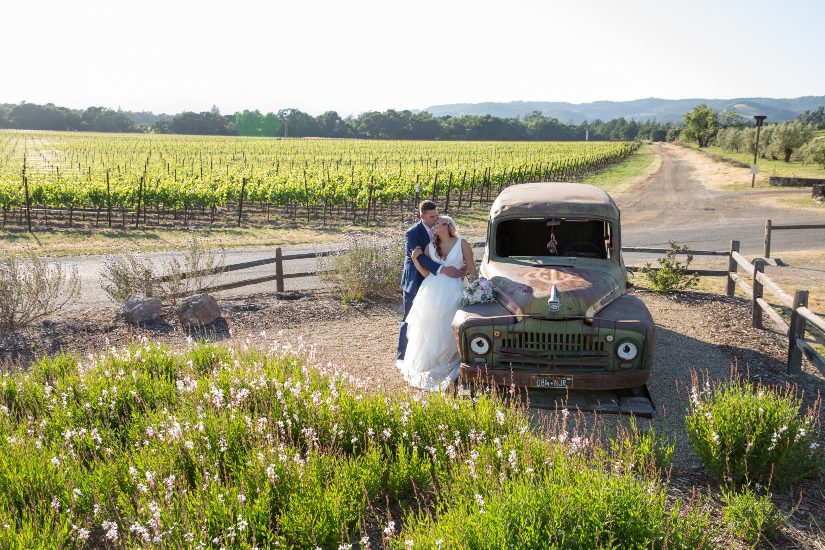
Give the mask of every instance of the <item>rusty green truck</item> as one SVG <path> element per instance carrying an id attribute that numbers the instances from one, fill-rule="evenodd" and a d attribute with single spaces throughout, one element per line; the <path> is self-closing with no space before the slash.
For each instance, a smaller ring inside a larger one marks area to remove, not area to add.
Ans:
<path id="1" fill-rule="evenodd" d="M 507 187 L 491 206 L 485 249 L 479 272 L 493 283 L 497 296 L 495 303 L 465 306 L 452 321 L 461 358 L 460 374 L 464 381 L 532 388 L 582 390 L 617 390 L 644 386 L 650 374 L 655 340 L 655 324 L 643 301 L 627 293 L 627 273 L 621 254 L 620 212 L 612 198 L 600 188 L 584 184 L 539 182 Z"/>

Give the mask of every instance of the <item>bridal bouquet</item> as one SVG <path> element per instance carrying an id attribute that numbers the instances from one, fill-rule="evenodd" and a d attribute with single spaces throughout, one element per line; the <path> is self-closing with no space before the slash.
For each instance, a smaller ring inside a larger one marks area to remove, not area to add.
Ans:
<path id="1" fill-rule="evenodd" d="M 462 303 L 463 306 L 474 304 L 490 303 L 494 302 L 496 293 L 490 280 L 480 277 L 472 282 L 465 288 Z"/>

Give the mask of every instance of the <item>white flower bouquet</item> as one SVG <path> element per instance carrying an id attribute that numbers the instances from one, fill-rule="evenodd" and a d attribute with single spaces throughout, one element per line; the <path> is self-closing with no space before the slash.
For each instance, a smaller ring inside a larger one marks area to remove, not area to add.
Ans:
<path id="1" fill-rule="evenodd" d="M 491 281 L 483 277 L 480 277 L 469 284 L 464 290 L 462 305 L 464 306 L 474 304 L 493 303 L 496 298 L 496 293 Z"/>

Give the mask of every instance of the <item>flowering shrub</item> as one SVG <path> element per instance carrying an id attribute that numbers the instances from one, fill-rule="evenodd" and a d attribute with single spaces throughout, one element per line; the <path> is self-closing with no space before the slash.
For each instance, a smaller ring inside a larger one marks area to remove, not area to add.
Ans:
<path id="1" fill-rule="evenodd" d="M 337 287 L 345 301 L 361 300 L 367 296 L 393 297 L 399 295 L 399 286 L 405 259 L 404 255 L 405 247 L 402 238 L 383 240 L 359 234 L 347 236 L 344 250 L 330 257 L 331 270 L 321 274 L 322 280 Z M 319 272 L 326 271 L 323 258 L 319 258 Z"/>
<path id="2" fill-rule="evenodd" d="M 219 249 L 210 249 L 205 247 L 205 241 L 193 235 L 187 242 L 182 259 L 174 258 L 161 264 L 157 264 L 149 257 L 141 257 L 128 253 L 111 257 L 104 264 L 100 286 L 113 302 L 123 306 L 133 295 L 168 297 L 172 303 L 176 302 L 175 294 L 195 293 L 212 286 L 223 271 L 225 263 L 224 251 Z M 214 271 L 216 273 L 199 277 L 184 277 L 185 273 Z M 157 280 L 164 274 L 171 279 L 165 282 Z"/>
<path id="3" fill-rule="evenodd" d="M 742 380 L 733 372 L 729 380 L 711 384 L 707 381 L 700 387 L 697 374 L 693 375 L 689 413 L 686 417 L 686 428 L 692 447 L 712 475 L 724 482 L 738 484 L 748 481 L 766 484 L 771 480 L 782 485 L 789 484 L 801 478 L 814 475 L 820 470 L 821 458 L 817 441 L 819 410 L 822 402 L 818 399 L 801 415 L 801 400 L 795 388 L 776 389 L 759 385 L 754 387 Z"/>
<path id="4" fill-rule="evenodd" d="M 621 440 L 614 446 L 600 447 L 592 437 L 563 430 L 549 439 L 530 430 L 527 411 L 506 406 L 497 396 L 480 392 L 474 400 L 455 400 L 447 396 L 367 393 L 362 384 L 334 368 L 306 367 L 301 349 L 273 342 L 268 353 L 203 345 L 179 353 L 147 343 L 82 361 L 69 355 L 44 360 L 24 371 L 0 374 L 0 526 L 0 548 L 106 547 L 111 548 L 339 548 L 362 547 L 419 548 L 452 547 L 570 548 L 635 547 L 697 548 L 709 545 L 714 535 L 700 501 L 669 498 L 659 476 L 616 464 L 652 463 Z"/>
<path id="5" fill-rule="evenodd" d="M 462 305 L 490 303 L 494 302 L 496 298 L 496 293 L 491 281 L 483 277 L 480 277 L 469 284 L 464 290 Z"/>
<path id="6" fill-rule="evenodd" d="M 766 494 L 758 495 L 749 486 L 740 492 L 722 490 L 722 516 L 727 528 L 732 534 L 741 538 L 749 545 L 754 545 L 764 538 L 770 538 L 787 521 L 787 516 L 779 511 L 770 499 L 770 495 Z"/>
<path id="7" fill-rule="evenodd" d="M 73 303 L 79 295 L 80 281 L 76 269 L 64 269 L 59 263 L 50 264 L 33 252 L 23 254 L 9 253 L 4 250 L 0 256 L 0 331 L 10 331 L 30 324 L 38 320 L 58 312 Z"/>

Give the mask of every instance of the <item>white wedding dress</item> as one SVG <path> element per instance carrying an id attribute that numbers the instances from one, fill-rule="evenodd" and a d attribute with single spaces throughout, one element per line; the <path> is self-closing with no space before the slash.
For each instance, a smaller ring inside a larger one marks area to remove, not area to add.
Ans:
<path id="1" fill-rule="evenodd" d="M 460 306 L 463 296 L 463 278 L 456 278 L 443 275 L 434 275 L 430 274 L 423 281 L 414 299 L 413 304 L 407 317 L 407 345 L 404 360 L 397 360 L 397 366 L 410 384 L 415 387 L 427 390 L 445 390 L 457 379 L 460 359 L 452 327 L 452 320 Z M 452 248 L 445 259 L 438 258 L 433 243 L 429 244 L 429 257 L 440 264 L 461 269 L 464 264 L 461 238 Z"/>

